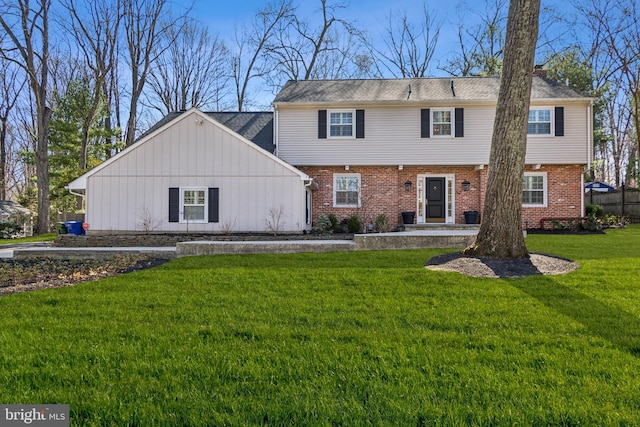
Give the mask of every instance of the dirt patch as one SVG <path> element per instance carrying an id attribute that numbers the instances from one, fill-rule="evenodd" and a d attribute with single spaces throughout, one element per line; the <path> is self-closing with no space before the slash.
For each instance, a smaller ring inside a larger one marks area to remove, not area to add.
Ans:
<path id="1" fill-rule="evenodd" d="M 468 257 L 460 253 L 451 253 L 434 257 L 427 261 L 426 268 L 433 270 L 452 271 L 472 277 L 505 278 L 520 278 L 535 275 L 556 275 L 568 273 L 579 268 L 579 264 L 570 260 L 543 254 L 531 254 L 530 258 L 510 260 L 480 257 Z"/>
<path id="2" fill-rule="evenodd" d="M 4 295 L 50 288 L 64 287 L 139 270 L 151 268 L 159 265 L 169 260 L 141 255 L 119 255 L 105 259 L 69 260 L 35 259 L 21 260 L 8 259 L 0 261 L 0 296 Z"/>

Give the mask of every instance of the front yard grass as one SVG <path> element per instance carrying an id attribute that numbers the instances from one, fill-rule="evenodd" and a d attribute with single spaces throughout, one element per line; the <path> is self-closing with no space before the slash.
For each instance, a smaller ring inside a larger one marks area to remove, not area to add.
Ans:
<path id="1" fill-rule="evenodd" d="M 51 242 L 55 240 L 57 234 L 53 233 L 49 233 L 45 234 L 41 234 L 23 238 L 9 239 L 0 239 L 0 245 L 10 244 L 27 243 Z"/>
<path id="2" fill-rule="evenodd" d="M 639 425 L 640 413 L 640 226 L 623 230 L 609 230 L 606 235 L 531 235 L 526 239 L 530 250 L 574 259 L 582 268 L 567 275 L 502 280 L 465 277 L 456 273 L 429 271 L 423 267 L 426 260 L 444 251 L 420 250 L 317 254 L 216 256 L 178 259 L 156 268 L 70 287 L 0 297 L 0 403 L 70 403 L 72 425 L 542 425 Z"/>

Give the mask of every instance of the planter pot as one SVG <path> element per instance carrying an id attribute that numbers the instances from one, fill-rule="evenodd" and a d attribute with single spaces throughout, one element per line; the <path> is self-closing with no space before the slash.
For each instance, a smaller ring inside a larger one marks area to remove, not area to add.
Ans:
<path id="1" fill-rule="evenodd" d="M 403 221 L 403 224 L 413 224 L 414 222 L 416 212 L 414 211 L 407 211 L 401 213 Z"/>
<path id="2" fill-rule="evenodd" d="M 465 211 L 464 213 L 465 219 L 465 223 L 468 224 L 477 224 L 479 215 L 479 211 Z"/>

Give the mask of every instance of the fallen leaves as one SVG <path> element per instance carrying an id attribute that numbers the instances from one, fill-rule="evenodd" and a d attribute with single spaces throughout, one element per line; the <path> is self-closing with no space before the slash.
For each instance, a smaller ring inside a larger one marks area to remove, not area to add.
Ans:
<path id="1" fill-rule="evenodd" d="M 157 266 L 167 261 L 166 259 L 155 258 L 142 255 L 119 255 L 103 259 L 84 259 L 56 260 L 52 259 L 6 260 L 0 261 L 0 295 L 4 295 L 41 289 L 69 286 L 129 272 Z"/>

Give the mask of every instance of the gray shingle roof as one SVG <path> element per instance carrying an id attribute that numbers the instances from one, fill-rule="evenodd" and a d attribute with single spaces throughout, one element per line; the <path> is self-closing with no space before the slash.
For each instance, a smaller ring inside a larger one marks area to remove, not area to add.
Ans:
<path id="1" fill-rule="evenodd" d="M 253 142 L 260 147 L 273 154 L 276 148 L 273 141 L 273 112 L 207 112 L 205 114 L 249 140 Z"/>
<path id="2" fill-rule="evenodd" d="M 273 112 L 205 112 L 203 113 L 269 152 L 274 154 L 275 148 L 273 140 Z M 140 137 L 139 140 L 172 121 L 185 112 L 174 112 L 167 115 L 157 122 Z"/>
<path id="3" fill-rule="evenodd" d="M 273 104 L 286 103 L 306 104 L 355 103 L 387 103 L 410 102 L 416 103 L 452 101 L 496 101 L 498 97 L 500 79 L 496 77 L 463 77 L 461 78 L 433 78 L 358 80 L 319 80 L 291 81 L 287 82 L 275 99 Z M 589 97 L 567 86 L 535 75 L 532 86 L 532 99 L 588 99 Z"/>

